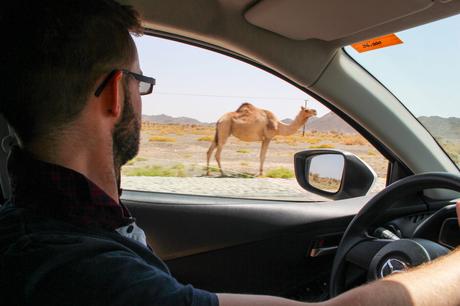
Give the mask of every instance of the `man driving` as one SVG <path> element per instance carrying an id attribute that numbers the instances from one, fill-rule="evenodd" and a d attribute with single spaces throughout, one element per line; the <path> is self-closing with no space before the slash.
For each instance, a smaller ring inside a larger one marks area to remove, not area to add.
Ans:
<path id="1" fill-rule="evenodd" d="M 6 5 L 0 14 L 4 44 L 1 51 L 2 87 L 0 110 L 17 134 L 20 144 L 11 154 L 8 165 L 14 195 L 0 210 L 0 294 L 3 305 L 217 305 L 226 306 L 249 305 L 309 305 L 305 303 L 270 296 L 212 293 L 176 281 L 160 258 L 147 245 L 145 235 L 120 199 L 120 167 L 138 154 L 142 110 L 141 96 L 152 93 L 155 80 L 144 75 L 140 66 L 136 48 L 130 34 L 142 34 L 142 27 L 138 15 L 131 7 L 121 5 L 111 0 L 88 0 L 44 1 L 18 0 Z M 460 281 L 460 250 L 405 273 L 398 274 L 349 291 L 319 305 L 460 305 L 460 295 L 457 291 Z M 460 201 L 456 211 L 460 217 Z"/>

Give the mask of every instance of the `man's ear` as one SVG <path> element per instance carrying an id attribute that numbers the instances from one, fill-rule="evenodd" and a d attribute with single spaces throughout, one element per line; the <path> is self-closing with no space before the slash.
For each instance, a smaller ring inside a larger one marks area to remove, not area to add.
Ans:
<path id="1" fill-rule="evenodd" d="M 123 82 L 122 78 L 123 76 L 123 72 L 117 71 L 108 83 L 105 91 L 104 100 L 104 106 L 109 114 L 117 119 L 121 114 L 123 105 L 124 97 Z"/>

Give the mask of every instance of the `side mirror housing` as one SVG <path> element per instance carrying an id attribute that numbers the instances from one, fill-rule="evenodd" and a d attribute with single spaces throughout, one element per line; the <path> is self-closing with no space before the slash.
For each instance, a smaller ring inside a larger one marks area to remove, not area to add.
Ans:
<path id="1" fill-rule="evenodd" d="M 297 181 L 301 187 L 310 192 L 335 200 L 363 196 L 367 194 L 376 181 L 377 176 L 374 170 L 357 156 L 349 152 L 338 150 L 307 150 L 296 153 L 294 157 L 295 173 Z"/>

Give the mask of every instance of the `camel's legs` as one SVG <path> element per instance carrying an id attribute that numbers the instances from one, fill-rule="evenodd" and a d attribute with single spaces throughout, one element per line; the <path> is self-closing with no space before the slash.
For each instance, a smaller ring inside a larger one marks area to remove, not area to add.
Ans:
<path id="1" fill-rule="evenodd" d="M 210 172 L 209 165 L 212 154 L 216 147 L 216 143 L 214 139 L 213 141 L 207 152 L 207 170 L 206 175 L 209 176 L 210 174 Z"/>
<path id="2" fill-rule="evenodd" d="M 216 160 L 220 171 L 222 176 L 224 176 L 224 173 L 222 169 L 221 162 L 221 153 L 224 146 L 228 138 L 231 134 L 231 122 L 227 120 L 222 120 L 217 123 L 216 128 L 216 133 L 213 142 L 208 150 L 207 155 L 207 175 L 209 175 L 209 164 L 213 151 L 217 148 L 215 155 Z"/>
<path id="3" fill-rule="evenodd" d="M 259 176 L 262 176 L 263 174 L 263 167 L 267 152 L 269 144 L 271 140 L 270 138 L 265 138 L 262 142 L 262 144 L 260 154 L 260 161 Z"/>
<path id="4" fill-rule="evenodd" d="M 223 144 L 217 144 L 217 148 L 215 156 L 218 166 L 222 176 L 224 176 L 225 175 L 222 169 L 221 162 L 221 153 L 223 148 Z"/>

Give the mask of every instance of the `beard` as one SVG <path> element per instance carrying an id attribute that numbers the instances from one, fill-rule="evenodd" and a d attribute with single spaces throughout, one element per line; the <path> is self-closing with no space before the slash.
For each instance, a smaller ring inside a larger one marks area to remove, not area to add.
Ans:
<path id="1" fill-rule="evenodd" d="M 135 113 L 131 101 L 130 96 L 127 94 L 124 101 L 124 105 L 120 121 L 116 124 L 112 134 L 113 142 L 113 153 L 115 169 L 117 173 L 121 167 L 136 156 L 139 150 L 140 140 L 140 133 L 141 125 L 140 120 Z M 129 93 L 127 86 L 124 83 L 125 89 L 125 93 Z"/>

